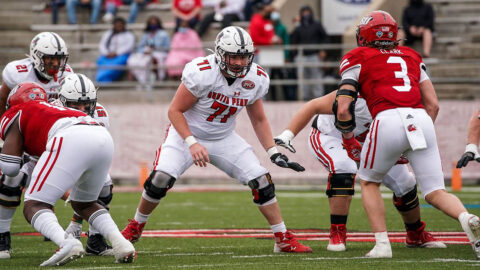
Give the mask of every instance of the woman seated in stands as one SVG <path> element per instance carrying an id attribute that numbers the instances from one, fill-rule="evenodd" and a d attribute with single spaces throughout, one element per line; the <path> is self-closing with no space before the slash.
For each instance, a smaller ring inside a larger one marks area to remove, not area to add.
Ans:
<path id="1" fill-rule="evenodd" d="M 127 64 L 131 72 L 136 79 L 143 84 L 145 83 L 155 76 L 152 69 L 155 67 L 156 71 L 156 76 L 158 80 L 163 80 L 165 77 L 165 70 L 164 66 L 170 44 L 170 38 L 168 34 L 164 29 L 161 21 L 159 17 L 153 15 L 147 19 L 145 31 L 138 45 L 137 52 L 132 54 L 128 59 Z"/>

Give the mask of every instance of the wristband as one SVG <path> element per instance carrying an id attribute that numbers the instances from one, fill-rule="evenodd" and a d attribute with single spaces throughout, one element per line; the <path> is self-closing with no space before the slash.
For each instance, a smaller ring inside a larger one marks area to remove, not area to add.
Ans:
<path id="1" fill-rule="evenodd" d="M 284 138 L 288 140 L 289 141 L 291 141 L 295 136 L 291 130 L 285 129 L 279 136 L 280 138 Z"/>
<path id="2" fill-rule="evenodd" d="M 197 143 L 197 141 L 194 137 L 193 135 L 189 135 L 191 136 L 187 136 L 185 139 L 185 141 L 190 148 L 193 144 Z"/>
<path id="3" fill-rule="evenodd" d="M 267 150 L 268 155 L 271 156 L 277 153 L 278 153 L 278 151 L 276 147 L 274 146 L 273 146 Z"/>
<path id="4" fill-rule="evenodd" d="M 475 155 L 475 159 L 476 158 L 478 154 L 479 156 L 478 149 L 477 145 L 476 145 L 472 143 L 471 143 L 467 145 L 465 149 L 465 152 L 470 152 L 474 154 Z"/>

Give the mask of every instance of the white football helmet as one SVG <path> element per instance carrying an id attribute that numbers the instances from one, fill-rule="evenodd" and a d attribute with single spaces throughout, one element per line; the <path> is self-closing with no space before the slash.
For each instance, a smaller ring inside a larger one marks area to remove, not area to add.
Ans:
<path id="1" fill-rule="evenodd" d="M 56 79 L 58 71 L 62 73 L 65 69 L 69 54 L 65 41 L 57 34 L 53 32 L 43 32 L 36 35 L 32 40 L 30 46 L 30 52 L 29 57 L 34 67 L 37 71 L 39 75 L 48 80 Z M 59 67 L 46 66 L 44 58 L 45 56 L 52 57 L 56 57 L 60 59 Z"/>
<path id="2" fill-rule="evenodd" d="M 92 116 L 94 115 L 96 105 L 97 97 L 97 90 L 92 82 L 89 78 L 84 75 L 79 73 L 74 73 L 76 74 L 71 74 L 64 78 L 61 84 L 61 87 L 59 93 L 59 99 L 62 104 L 66 107 L 74 107 L 71 105 L 81 104 L 85 104 L 87 105 L 85 113 L 86 113 Z"/>
<path id="3" fill-rule="evenodd" d="M 240 78 L 245 76 L 248 72 L 252 64 L 255 50 L 251 36 L 243 29 L 236 26 L 230 26 L 223 29 L 217 36 L 215 42 L 215 55 L 216 61 L 222 71 L 223 71 L 229 76 L 233 78 Z M 230 64 L 230 55 L 237 55 L 246 56 L 247 60 L 245 65 Z"/>

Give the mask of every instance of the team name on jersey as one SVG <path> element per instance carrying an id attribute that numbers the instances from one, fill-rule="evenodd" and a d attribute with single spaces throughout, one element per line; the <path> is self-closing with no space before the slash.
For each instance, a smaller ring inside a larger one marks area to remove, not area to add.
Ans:
<path id="1" fill-rule="evenodd" d="M 403 54 L 403 52 L 401 50 L 397 49 L 388 50 L 384 49 L 380 49 L 380 52 L 383 54 Z"/>
<path id="2" fill-rule="evenodd" d="M 217 100 L 222 103 L 226 105 L 246 106 L 248 103 L 248 99 L 236 98 L 233 97 L 231 98 L 224 95 L 223 94 L 212 91 L 210 91 L 207 96 L 207 97 L 212 99 Z"/>

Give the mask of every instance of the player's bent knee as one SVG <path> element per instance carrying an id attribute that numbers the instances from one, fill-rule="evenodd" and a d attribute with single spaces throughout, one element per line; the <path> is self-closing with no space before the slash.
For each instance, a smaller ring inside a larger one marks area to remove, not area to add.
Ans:
<path id="1" fill-rule="evenodd" d="M 176 180 L 177 179 L 163 172 L 159 171 L 152 171 L 152 172 L 145 182 L 144 187 L 144 192 L 143 197 L 147 200 L 152 202 L 157 203 L 164 197 L 165 197 L 168 190 L 173 187 Z"/>
<path id="2" fill-rule="evenodd" d="M 397 197 L 394 193 L 393 198 L 393 202 L 398 211 L 402 212 L 406 212 L 416 208 L 419 204 L 419 201 L 417 193 L 417 188 L 418 187 L 414 186 L 413 189 L 408 192 L 404 195 L 400 197 Z"/>
<path id="3" fill-rule="evenodd" d="M 356 174 L 346 173 L 338 173 L 336 174 L 330 174 L 328 179 L 328 183 L 326 191 L 326 195 L 330 198 L 331 197 L 338 197 L 353 196 L 355 191 L 354 188 L 355 178 Z"/>
<path id="4" fill-rule="evenodd" d="M 109 205 L 113 198 L 113 192 L 112 194 L 113 185 L 108 185 L 110 186 L 104 186 L 101 191 L 99 196 L 97 202 L 108 210 L 109 210 Z"/>
<path id="5" fill-rule="evenodd" d="M 258 205 L 267 205 L 275 202 L 275 187 L 269 173 L 266 174 L 249 181 L 248 184 L 252 191 L 253 198 L 253 202 Z"/>
<path id="6" fill-rule="evenodd" d="M 20 173 L 14 177 L 10 177 L 3 174 L 1 178 L 0 189 L 0 205 L 6 207 L 17 207 L 20 205 L 21 201 L 22 190 L 25 185 L 28 176 L 24 173 Z"/>

